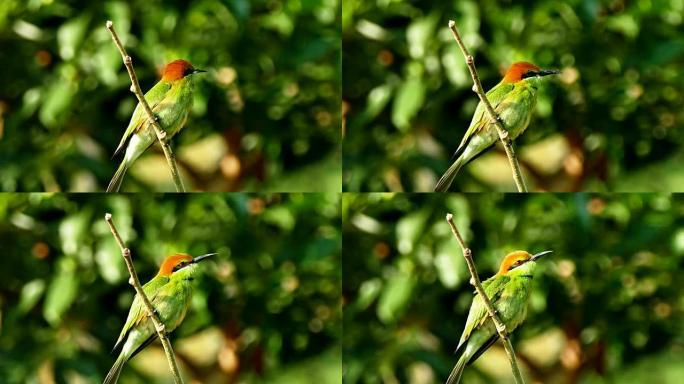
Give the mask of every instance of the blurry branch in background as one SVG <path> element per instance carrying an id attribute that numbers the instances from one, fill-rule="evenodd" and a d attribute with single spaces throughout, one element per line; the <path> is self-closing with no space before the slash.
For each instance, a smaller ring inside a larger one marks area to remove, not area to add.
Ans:
<path id="1" fill-rule="evenodd" d="M 474 83 L 474 90 L 484 105 L 490 117 L 494 122 L 500 139 L 503 145 L 512 170 L 513 176 L 518 192 L 527 192 L 518 161 L 514 152 L 512 140 L 509 138 L 508 133 L 499 117 L 494 110 L 486 96 L 482 86 L 474 64 L 474 59 L 465 46 L 453 20 L 449 20 L 448 25 L 465 58 L 466 63 L 468 67 Z"/>
<path id="2" fill-rule="evenodd" d="M 126 263 L 130 276 L 129 283 L 134 287 L 137 294 L 142 300 L 150 318 L 151 318 L 163 347 L 172 373 L 176 384 L 183 384 L 182 378 L 181 378 L 174 353 L 166 332 L 165 326 L 161 321 L 155 309 L 144 292 L 134 268 L 129 248 L 126 247 L 119 234 L 112 220 L 112 215 L 106 212 L 105 219 L 115 239 L 121 250 L 122 255 Z"/>
<path id="3" fill-rule="evenodd" d="M 173 152 L 172 152 L 167 135 L 160 125 L 158 119 L 154 114 L 146 100 L 140 86 L 132 64 L 132 59 L 127 53 L 114 29 L 112 21 L 106 21 L 106 27 L 110 33 L 115 44 L 120 52 L 132 83 L 131 90 L 136 96 L 148 116 L 158 138 L 167 161 L 169 165 L 175 187 L 177 192 L 185 192 L 180 176 Z"/>
<path id="4" fill-rule="evenodd" d="M 446 219 L 462 250 L 463 255 L 466 261 L 471 277 L 470 282 L 475 288 L 478 295 L 480 295 L 501 339 L 510 362 L 513 375 L 516 383 L 519 384 L 524 383 L 523 379 L 516 361 L 516 356 L 511 343 L 508 332 L 504 323 L 500 319 L 489 298 L 486 294 L 483 288 L 474 263 L 471 249 L 467 247 L 453 220 L 453 215 L 448 212 Z"/>

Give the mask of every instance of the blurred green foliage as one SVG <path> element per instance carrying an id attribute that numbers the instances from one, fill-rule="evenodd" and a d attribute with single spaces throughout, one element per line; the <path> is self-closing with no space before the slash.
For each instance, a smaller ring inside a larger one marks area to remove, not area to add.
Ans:
<path id="1" fill-rule="evenodd" d="M 681 273 L 684 263 L 684 196 L 651 194 L 638 195 L 540 194 L 527 196 L 494 194 L 479 195 L 377 194 L 345 194 L 343 198 L 343 282 L 344 322 L 343 354 L 345 383 L 443 383 L 456 361 L 454 354 L 473 295 L 466 263 L 444 217 L 450 211 L 473 254 L 481 279 L 494 275 L 502 258 L 511 250 L 554 251 L 537 269 L 526 322 L 512 334 L 520 363 L 530 382 L 551 383 L 680 383 L 684 353 L 684 279 Z M 510 367 L 499 343 L 464 372 L 466 383 L 512 382 Z"/>
<path id="2" fill-rule="evenodd" d="M 514 2 L 509 0 L 393 1 L 345 0 L 342 14 L 343 55 L 343 102 L 345 106 L 344 189 L 348 191 L 431 191 L 438 177 L 445 171 L 468 126 L 478 100 L 462 55 L 446 24 L 453 19 L 473 55 L 485 90 L 494 87 L 510 63 L 529 60 L 543 67 L 562 69 L 562 76 L 546 79 L 539 93 L 537 109 L 527 132 L 515 142 L 528 187 L 544 191 L 684 191 L 684 175 L 680 170 L 684 155 L 683 108 L 684 73 L 680 70 L 684 56 L 683 11 L 682 1 L 646 1 L 550 0 Z M 455 181 L 454 191 L 515 190 L 508 164 L 500 148 L 469 164 Z"/>
<path id="3" fill-rule="evenodd" d="M 111 20 L 133 60 L 143 91 L 147 91 L 158 79 L 157 71 L 167 62 L 180 57 L 189 61 L 210 73 L 196 77 L 195 102 L 185 130 L 173 140 L 188 190 L 333 191 L 341 190 L 341 164 L 339 144 L 340 57 L 339 0 L 268 0 L 125 1 L 38 1 L 4 0 L 0 6 L 0 55 L 3 65 L 0 80 L 0 191 L 103 191 L 121 158 L 110 159 L 128 123 L 136 102 L 120 55 L 105 27 L 105 20 Z M 173 190 L 170 174 L 157 145 L 134 165 L 124 185 L 125 190 Z"/>
<path id="4" fill-rule="evenodd" d="M 101 382 L 116 357 L 110 353 L 125 319 L 134 294 L 121 254 L 105 222 L 104 214 L 110 211 L 123 239 L 131 249 L 137 272 L 143 284 L 154 275 L 164 257 L 179 251 L 196 255 L 208 252 L 219 252 L 212 262 L 203 264 L 187 317 L 171 338 L 184 375 L 203 383 L 252 382 L 285 383 L 340 383 L 341 293 L 339 194 L 256 195 L 207 193 L 199 195 L 128 195 L 0 194 L 0 239 L 3 265 L 0 272 L 0 383 L 80 383 Z M 127 383 L 169 382 L 168 364 L 157 342 L 138 355 L 125 367 L 122 380 Z"/>

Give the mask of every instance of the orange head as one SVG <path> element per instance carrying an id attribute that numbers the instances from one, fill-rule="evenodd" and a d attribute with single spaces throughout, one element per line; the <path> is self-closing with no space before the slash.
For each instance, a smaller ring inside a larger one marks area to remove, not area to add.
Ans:
<path id="1" fill-rule="evenodd" d="M 216 255 L 216 253 L 211 253 L 195 257 L 195 258 L 187 254 L 180 253 L 173 255 L 169 256 L 162 262 L 161 266 L 157 275 L 160 276 L 169 276 L 173 273 L 183 268 L 196 263 L 208 257 Z"/>
<path id="2" fill-rule="evenodd" d="M 538 253 L 533 255 L 525 251 L 516 251 L 508 254 L 501 263 L 500 268 L 497 274 L 499 275 L 503 275 L 507 273 L 511 270 L 531 261 L 535 261 L 540 258 L 548 254 L 552 253 L 552 251 L 546 251 Z"/>
<path id="3" fill-rule="evenodd" d="M 193 74 L 202 72 L 206 72 L 206 71 L 194 68 L 190 62 L 184 60 L 178 59 L 180 60 L 175 60 L 169 63 L 163 68 L 162 73 L 162 80 L 167 81 L 172 81 L 179 80 L 185 77 Z"/>
<path id="4" fill-rule="evenodd" d="M 557 70 L 542 70 L 537 66 L 531 63 L 527 62 L 516 62 L 511 65 L 507 71 L 503 79 L 503 82 L 508 83 L 513 83 L 518 82 L 526 78 L 533 77 L 539 77 L 561 73 Z"/>

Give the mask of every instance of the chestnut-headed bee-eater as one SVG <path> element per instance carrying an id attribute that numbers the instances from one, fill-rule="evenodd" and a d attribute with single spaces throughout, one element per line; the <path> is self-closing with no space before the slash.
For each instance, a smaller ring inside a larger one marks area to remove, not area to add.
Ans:
<path id="1" fill-rule="evenodd" d="M 194 278 L 197 263 L 217 254 L 211 253 L 195 257 L 185 254 L 177 254 L 167 257 L 163 262 L 156 276 L 143 286 L 143 290 L 149 299 L 161 321 L 165 326 L 167 333 L 175 330 L 183 320 L 189 307 L 193 287 L 191 282 Z M 114 348 L 116 350 L 121 347 L 121 352 L 106 377 L 103 383 L 108 384 L 116 383 L 125 363 L 157 338 L 157 332 L 140 297 L 136 294 L 123 327 Z"/>
<path id="2" fill-rule="evenodd" d="M 516 251 L 507 255 L 502 262 L 497 274 L 483 282 L 482 286 L 508 332 L 515 330 L 525 319 L 527 311 L 527 304 L 531 288 L 531 284 L 538 259 L 553 251 L 546 251 L 532 255 L 524 251 Z M 476 293 L 470 308 L 464 329 L 455 353 L 458 358 L 457 362 L 447 380 L 447 384 L 459 383 L 461 375 L 466 365 L 470 364 L 489 348 L 499 337 L 495 327 L 480 296 Z"/>
<path id="3" fill-rule="evenodd" d="M 163 68 L 161 80 L 156 84 L 145 94 L 145 98 L 154 114 L 158 117 L 160 125 L 169 139 L 181 130 L 185 124 L 192 103 L 193 81 L 191 75 L 206 71 L 194 68 L 187 60 L 176 60 L 169 63 Z M 118 192 L 127 170 L 138 157 L 157 140 L 157 136 L 143 107 L 138 103 L 134 111 L 128 126 L 114 154 L 118 154 L 128 142 L 123 160 L 114 175 L 107 188 L 107 192 Z"/>
<path id="4" fill-rule="evenodd" d="M 557 70 L 543 70 L 533 64 L 526 62 L 516 62 L 510 66 L 501 82 L 485 94 L 487 98 L 502 122 L 511 140 L 515 139 L 523 133 L 529 124 L 536 102 L 536 93 L 541 81 L 541 77 L 561 73 Z M 499 138 L 494 122 L 489 116 L 483 103 L 479 101 L 469 127 L 458 148 L 452 157 L 453 163 L 438 181 L 435 187 L 435 191 L 443 192 L 448 190 L 456 175 L 463 166 L 495 144 Z"/>

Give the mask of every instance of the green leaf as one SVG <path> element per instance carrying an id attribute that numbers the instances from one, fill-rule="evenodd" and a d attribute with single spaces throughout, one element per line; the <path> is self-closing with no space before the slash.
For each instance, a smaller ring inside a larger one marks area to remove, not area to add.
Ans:
<path id="1" fill-rule="evenodd" d="M 70 108 L 73 100 L 78 90 L 77 86 L 68 79 L 61 78 L 52 83 L 47 89 L 44 94 L 44 100 L 40 110 L 39 117 L 42 123 L 49 127 L 56 127 L 60 125 L 66 114 L 66 111 Z"/>
<path id="2" fill-rule="evenodd" d="M 45 282 L 41 279 L 34 279 L 23 286 L 20 296 L 19 304 L 18 304 L 17 308 L 20 314 L 25 314 L 31 310 L 35 305 L 38 301 L 42 295 L 45 289 Z"/>
<path id="3" fill-rule="evenodd" d="M 392 107 L 392 114 L 391 118 L 392 122 L 400 131 L 405 132 L 410 128 L 411 119 L 417 114 L 423 104 L 426 90 L 421 77 L 411 77 L 400 85 Z"/>
<path id="4" fill-rule="evenodd" d="M 390 278 L 385 287 L 379 299 L 377 310 L 377 316 L 385 324 L 393 322 L 402 314 L 410 299 L 416 282 L 414 277 L 407 273 L 399 273 Z"/>
<path id="5" fill-rule="evenodd" d="M 79 249 L 83 244 L 88 234 L 91 218 L 91 209 L 84 209 L 66 218 L 60 223 L 59 230 L 60 239 L 62 243 L 62 251 L 67 255 L 71 255 L 76 254 Z"/>
<path id="6" fill-rule="evenodd" d="M 465 272 L 465 260 L 462 259 L 460 245 L 452 238 L 448 238 L 447 240 L 440 243 L 434 263 L 439 278 L 443 285 L 448 288 L 454 288 L 460 285 L 463 281 L 462 277 Z"/>
<path id="7" fill-rule="evenodd" d="M 429 215 L 429 211 L 426 209 L 420 209 L 403 217 L 398 221 L 396 226 L 397 246 L 400 253 L 405 254 L 412 252 L 421 234 L 425 232 L 427 222 Z"/>
<path id="8" fill-rule="evenodd" d="M 71 20 L 63 24 L 57 31 L 57 40 L 59 48 L 59 54 L 65 61 L 73 58 L 78 50 L 84 38 L 90 19 L 90 14 L 84 14 L 81 16 Z"/>
<path id="9" fill-rule="evenodd" d="M 378 296 L 381 290 L 382 286 L 382 282 L 380 278 L 372 278 L 362 283 L 359 288 L 359 295 L 357 299 L 356 304 L 360 310 L 366 309 Z"/>
<path id="10" fill-rule="evenodd" d="M 621 15 L 613 16 L 609 18 L 606 22 L 606 29 L 622 33 L 625 36 L 629 38 L 635 38 L 639 33 L 639 26 L 633 15 L 623 14 Z"/>
<path id="11" fill-rule="evenodd" d="M 408 26 L 406 33 L 410 56 L 415 59 L 418 59 L 424 57 L 427 50 L 427 46 L 431 40 L 435 39 L 435 27 L 439 18 L 437 14 L 433 14 L 429 16 L 416 19 Z"/>
<path id="12" fill-rule="evenodd" d="M 367 99 L 367 103 L 366 108 L 364 113 L 366 118 L 370 120 L 376 117 L 385 107 L 389 101 L 391 97 L 392 91 L 392 86 L 388 84 L 383 84 L 372 89 L 369 93 Z"/>
<path id="13" fill-rule="evenodd" d="M 280 206 L 275 206 L 269 208 L 263 212 L 262 219 L 267 223 L 275 225 L 279 227 L 284 230 L 288 231 L 294 228 L 295 222 L 296 220 L 292 212 L 288 207 Z"/>
<path id="14" fill-rule="evenodd" d="M 79 283 L 78 277 L 75 272 L 76 268 L 76 261 L 70 258 L 64 258 L 60 261 L 57 274 L 50 284 L 48 290 L 43 310 L 43 315 L 47 322 L 51 324 L 53 327 L 59 324 L 65 311 L 71 306 L 76 297 Z"/>

